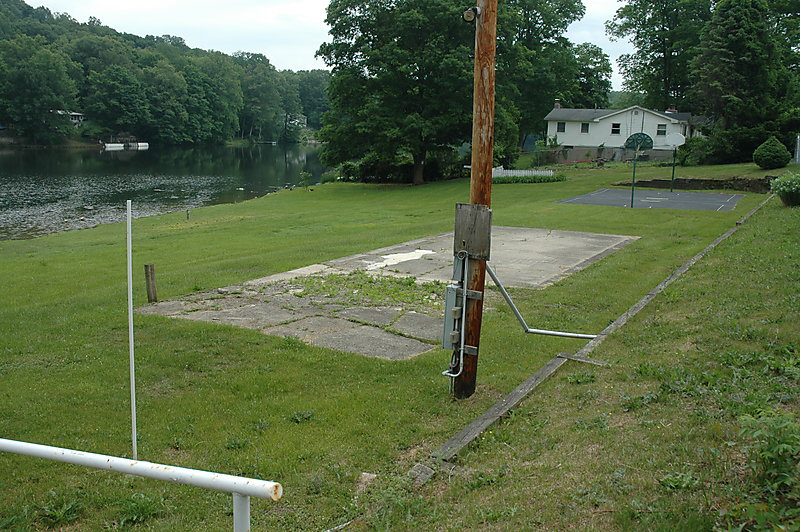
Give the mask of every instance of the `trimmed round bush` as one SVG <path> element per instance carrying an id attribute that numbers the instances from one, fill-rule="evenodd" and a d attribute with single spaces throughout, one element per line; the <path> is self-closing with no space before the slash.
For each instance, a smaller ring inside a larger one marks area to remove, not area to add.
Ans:
<path id="1" fill-rule="evenodd" d="M 786 167 L 791 159 L 791 155 L 789 151 L 776 137 L 773 136 L 768 139 L 755 150 L 753 154 L 753 162 L 763 169 L 773 169 Z"/>

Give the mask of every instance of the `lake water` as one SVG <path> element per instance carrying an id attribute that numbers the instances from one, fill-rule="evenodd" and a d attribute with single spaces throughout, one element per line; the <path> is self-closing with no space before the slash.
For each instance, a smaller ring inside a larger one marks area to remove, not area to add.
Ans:
<path id="1" fill-rule="evenodd" d="M 111 151 L 66 149 L 24 150 L 0 148 L 0 240 L 29 238 L 53 232 L 91 227 L 98 224 L 124 221 L 126 213 L 125 200 L 132 200 L 135 217 L 185 210 L 204 205 L 238 202 L 267 194 L 279 188 L 301 184 L 300 172 L 306 171 L 312 175 L 311 182 L 318 183 L 324 170 L 319 160 L 317 147 L 256 145 L 244 148 L 213 147 L 195 148 L 152 148 L 146 151 Z"/>

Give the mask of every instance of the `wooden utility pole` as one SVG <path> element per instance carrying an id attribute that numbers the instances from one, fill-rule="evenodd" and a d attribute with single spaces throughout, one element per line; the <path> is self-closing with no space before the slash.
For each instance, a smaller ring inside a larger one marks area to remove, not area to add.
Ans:
<path id="1" fill-rule="evenodd" d="M 477 5 L 475 50 L 472 149 L 470 195 L 470 203 L 490 207 L 494 142 L 495 66 L 497 24 L 497 0 L 478 0 Z M 476 348 L 474 354 L 465 354 L 463 372 L 454 379 L 453 390 L 455 398 L 468 398 L 475 392 L 482 317 L 483 301 L 482 297 L 468 299 L 465 322 L 465 344 Z M 483 294 L 485 283 L 486 261 L 470 257 L 466 281 L 467 289 Z"/>

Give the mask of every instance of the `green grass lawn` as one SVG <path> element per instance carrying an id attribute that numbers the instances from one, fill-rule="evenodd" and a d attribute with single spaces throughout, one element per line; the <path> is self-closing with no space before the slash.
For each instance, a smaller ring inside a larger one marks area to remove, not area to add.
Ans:
<path id="1" fill-rule="evenodd" d="M 375 488 L 362 506 L 369 522 L 380 529 L 467 530 L 798 530 L 800 526 L 800 425 L 798 421 L 800 385 L 800 209 L 787 209 L 775 198 L 764 209 L 669 288 L 591 355 L 613 364 L 605 368 L 572 362 L 519 406 L 501 424 L 486 431 L 458 460 L 467 473 L 440 476 L 421 491 L 399 490 L 387 480 Z"/>
<path id="2" fill-rule="evenodd" d="M 761 179 L 768 175 L 776 176 L 781 175 L 789 171 L 800 171 L 800 165 L 792 164 L 785 168 L 772 170 L 764 170 L 753 164 L 728 164 L 711 166 L 677 166 L 675 174 L 676 178 L 711 180 L 744 179 Z M 595 163 L 559 164 L 546 166 L 559 172 L 566 171 L 571 175 L 592 175 L 600 173 L 613 173 L 617 175 L 617 180 L 630 180 L 632 172 L 633 163 L 617 162 L 606 162 L 604 168 L 597 168 Z M 637 180 L 666 179 L 672 179 L 672 167 L 660 166 L 661 162 L 639 162 L 637 166 Z M 519 159 L 514 166 L 520 169 L 530 168 L 536 163 L 535 153 L 525 153 Z M 670 163 L 671 159 L 663 162 Z"/>
<path id="3" fill-rule="evenodd" d="M 681 414 L 680 394 L 636 400 L 668 373 L 634 371 L 645 362 L 661 367 L 674 358 L 700 365 L 710 349 L 685 347 L 682 334 L 697 333 L 711 347 L 727 335 L 728 315 L 705 303 L 688 283 L 677 288 L 657 299 L 659 311 L 687 322 L 662 321 L 650 312 L 618 332 L 598 356 L 617 362 L 612 369 L 587 369 L 570 363 L 563 375 L 591 372 L 580 385 L 556 379 L 534 395 L 519 418 L 498 427 L 503 437 L 492 436 L 462 456 L 462 464 L 484 472 L 474 478 L 434 483 L 423 496 L 387 485 L 561 351 L 575 352 L 583 341 L 522 335 L 511 311 L 500 303 L 484 317 L 477 395 L 465 401 L 452 402 L 444 376 L 450 354 L 440 349 L 404 362 L 385 361 L 314 347 L 244 329 L 150 316 L 136 318 L 139 451 L 140 459 L 278 481 L 285 486 L 281 502 L 253 501 L 253 529 L 322 530 L 366 513 L 377 528 L 449 528 L 453 511 L 462 528 L 505 527 L 538 522 L 558 528 L 567 514 L 557 509 L 532 517 L 551 504 L 569 507 L 580 494 L 574 477 L 590 484 L 615 474 L 638 490 L 662 472 L 682 473 L 687 467 L 666 467 L 674 441 L 708 438 L 713 425 Z M 0 242 L 0 301 L 0 437 L 123 456 L 130 454 L 126 292 L 125 227 L 119 224 L 28 240 Z M 193 210 L 189 221 L 183 213 L 140 219 L 134 223 L 135 303 L 144 305 L 143 263 L 155 263 L 161 300 L 235 283 L 452 229 L 455 203 L 468 200 L 468 181 L 460 180 L 417 187 L 336 184 L 286 191 L 248 202 Z M 494 224 L 641 236 L 634 244 L 544 290 L 514 290 L 512 294 L 532 327 L 598 332 L 765 198 L 749 193 L 734 211 L 715 213 L 555 204 L 555 200 L 589 192 L 623 178 L 627 170 L 577 170 L 563 183 L 504 185 L 493 188 Z M 166 530 L 228 529 L 232 524 L 230 495 L 0 453 L 0 528 L 93 530 L 137 525 L 139 529 Z M 749 304 L 759 311 L 737 328 L 740 337 L 774 315 L 797 313 L 797 210 L 779 209 L 775 200 L 752 222 L 769 241 L 769 228 L 793 225 L 779 251 L 755 237 L 749 223 L 737 237 L 739 251 L 766 258 L 751 264 L 720 253 L 703 289 L 726 302 L 734 318 Z M 636 385 L 630 400 L 657 409 L 677 408 L 678 415 L 648 416 L 649 426 L 635 419 L 625 424 L 639 431 L 673 422 L 670 441 L 652 437 L 653 450 L 617 434 L 615 422 L 621 399 L 603 395 L 606 386 L 619 386 Z M 794 299 L 771 305 L 759 290 L 767 278 L 780 285 L 794 274 Z M 778 350 L 798 327 L 787 319 L 768 328 Z M 380 474 L 375 488 L 356 495 L 354 486 L 362 471 Z M 699 458 L 685 480 L 716 478 Z M 731 259 L 741 272 L 730 290 L 721 291 Z M 579 469 L 586 445 L 598 445 L 591 468 Z M 589 526 L 627 525 L 609 511 Z M 518 478 L 506 472 L 501 462 L 530 469 Z M 611 464 L 629 462 L 637 473 L 616 473 Z M 720 420 L 720 434 L 730 433 L 733 421 Z M 455 510 L 463 493 L 475 504 Z M 746 303 L 742 290 L 752 291 L 757 303 Z M 767 261 L 776 271 L 755 270 Z M 502 491 L 509 504 L 495 504 Z M 608 438 L 625 446 L 601 445 Z M 584 421 L 577 430 L 570 415 Z"/>

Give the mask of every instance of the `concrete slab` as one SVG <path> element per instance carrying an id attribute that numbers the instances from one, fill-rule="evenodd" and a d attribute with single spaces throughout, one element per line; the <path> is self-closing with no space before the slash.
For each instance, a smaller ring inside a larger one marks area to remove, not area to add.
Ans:
<path id="1" fill-rule="evenodd" d="M 347 320 L 322 316 L 312 316 L 277 326 L 263 328 L 264 333 L 282 336 L 293 336 L 301 339 L 310 341 L 320 336 L 332 334 L 336 335 L 344 331 L 358 327 L 356 323 L 351 322 Z"/>
<path id="2" fill-rule="evenodd" d="M 549 285 L 566 275 L 584 267 L 637 239 L 630 236 L 512 227 L 494 226 L 492 232 L 491 263 L 503 283 L 510 287 L 539 287 Z M 422 281 L 449 282 L 453 273 L 453 233 L 449 232 L 323 263 L 335 271 L 350 271 L 361 269 L 377 274 L 413 276 Z M 410 255 L 414 250 L 426 251 L 419 256 Z M 405 255 L 405 261 L 394 262 L 395 257 Z"/>
<path id="3" fill-rule="evenodd" d="M 744 195 L 738 194 L 702 193 L 681 191 L 676 192 L 648 189 L 635 189 L 633 207 L 641 209 L 668 209 L 714 211 L 724 211 L 733 210 Z M 555 202 L 557 203 L 626 207 L 630 208 L 631 202 L 631 189 L 602 189 L 591 193 Z"/>
<path id="4" fill-rule="evenodd" d="M 392 324 L 391 328 L 404 334 L 431 341 L 439 342 L 441 341 L 443 325 L 442 318 L 434 317 L 424 314 L 411 311 L 402 315 L 396 322 Z"/>
<path id="5" fill-rule="evenodd" d="M 337 314 L 340 318 L 381 326 L 389 325 L 404 311 L 400 308 L 378 307 L 354 307 L 340 310 Z"/>
<path id="6" fill-rule="evenodd" d="M 266 334 L 296 337 L 313 345 L 393 360 L 405 359 L 436 348 L 441 336 L 441 315 L 423 308 L 407 309 L 390 307 L 344 306 L 334 298 L 301 296 L 304 290 L 295 279 L 311 275 L 347 274 L 360 269 L 374 275 L 411 276 L 421 282 L 430 281 L 448 282 L 452 278 L 453 260 L 453 232 L 432 236 L 257 279 L 204 294 L 193 294 L 178 301 L 163 302 L 138 309 L 141 313 L 228 324 L 259 330 Z M 633 242 L 637 237 L 497 226 L 492 229 L 491 263 L 505 286 L 542 288 Z M 385 331 L 386 326 L 400 334 Z"/>
<path id="7" fill-rule="evenodd" d="M 287 310 L 262 302 L 256 302 L 232 308 L 224 308 L 212 310 L 202 310 L 187 314 L 186 318 L 204 321 L 212 321 L 225 324 L 260 330 L 267 326 L 276 325 L 296 318 L 295 314 Z"/>
<path id="8" fill-rule="evenodd" d="M 414 339 L 407 338 L 390 333 L 382 329 L 365 325 L 361 325 L 350 331 L 333 334 L 317 335 L 310 343 L 323 347 L 391 360 L 404 360 L 433 349 L 437 346 L 424 343 Z"/>

